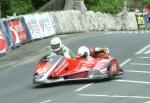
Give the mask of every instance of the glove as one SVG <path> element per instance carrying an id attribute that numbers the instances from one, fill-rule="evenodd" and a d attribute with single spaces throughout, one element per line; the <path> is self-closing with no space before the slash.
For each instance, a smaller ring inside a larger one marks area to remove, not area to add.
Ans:
<path id="1" fill-rule="evenodd" d="M 105 52 L 109 54 L 110 51 L 109 48 L 104 48 Z"/>
<path id="2" fill-rule="evenodd" d="M 100 52 L 101 48 L 100 47 L 96 47 L 95 50 L 95 52 Z"/>

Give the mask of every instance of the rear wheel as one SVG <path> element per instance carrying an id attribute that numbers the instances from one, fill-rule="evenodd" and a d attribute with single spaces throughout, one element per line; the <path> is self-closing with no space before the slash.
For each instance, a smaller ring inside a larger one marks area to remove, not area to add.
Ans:
<path id="1" fill-rule="evenodd" d="M 112 60 L 108 68 L 108 77 L 109 79 L 113 79 L 114 77 L 118 72 L 119 65 L 118 64 L 117 60 L 113 59 L 115 60 Z"/>

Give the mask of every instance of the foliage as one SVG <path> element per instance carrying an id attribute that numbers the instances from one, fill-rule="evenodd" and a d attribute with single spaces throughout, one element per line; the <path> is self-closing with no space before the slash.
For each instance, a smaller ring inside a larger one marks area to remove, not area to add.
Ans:
<path id="1" fill-rule="evenodd" d="M 1 11 L 1 17 L 3 17 L 7 15 L 5 14 L 9 15 L 12 13 L 10 13 L 11 11 L 10 4 L 10 0 L 0 0 L 0 4 L 1 8 L 0 7 Z"/>
<path id="2" fill-rule="evenodd" d="M 0 4 L 2 13 L 2 17 L 6 17 L 8 15 L 13 15 L 11 14 L 16 13 L 18 15 L 20 15 L 33 12 L 38 9 L 45 4 L 51 0 L 0 0 Z M 117 13 L 122 10 L 123 2 L 125 0 L 84 0 L 88 9 L 95 11 L 99 11 L 109 13 Z"/>
<path id="3" fill-rule="evenodd" d="M 150 0 L 145 0 L 147 1 L 143 2 L 143 5 L 148 7 L 150 10 Z"/>
<path id="4" fill-rule="evenodd" d="M 38 9 L 51 0 L 32 0 L 32 6 L 36 9 Z"/>
<path id="5" fill-rule="evenodd" d="M 10 7 L 12 11 L 10 12 L 13 13 L 15 12 L 18 16 L 19 15 L 32 12 L 33 10 L 34 12 L 34 8 L 32 7 L 31 0 L 11 0 L 11 4 Z"/>
<path id="6" fill-rule="evenodd" d="M 104 12 L 109 13 L 113 13 L 111 14 L 117 13 L 121 11 L 123 6 L 123 0 L 85 0 L 86 7 L 90 10 Z"/>
<path id="7" fill-rule="evenodd" d="M 33 12 L 38 9 L 43 5 L 49 1 L 50 0 L 0 0 L 1 12 L 2 17 L 4 17 L 14 14 L 12 13 L 17 13 L 15 14 L 20 15 Z"/>

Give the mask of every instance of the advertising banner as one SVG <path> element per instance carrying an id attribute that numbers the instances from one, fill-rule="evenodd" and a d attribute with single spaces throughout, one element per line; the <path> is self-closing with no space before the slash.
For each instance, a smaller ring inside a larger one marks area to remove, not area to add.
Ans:
<path id="1" fill-rule="evenodd" d="M 18 18 L 16 19 L 15 19 L 8 21 L 8 25 L 12 36 L 14 40 L 15 45 L 16 44 L 20 44 L 28 42 L 27 41 L 27 35 L 25 30 L 20 19 Z"/>
<path id="2" fill-rule="evenodd" d="M 50 18 L 48 13 L 43 13 L 41 14 L 36 14 L 35 17 L 37 20 L 38 21 L 41 33 L 41 37 L 46 37 L 51 36 L 55 34 L 54 28 L 52 24 L 51 18 Z"/>
<path id="3" fill-rule="evenodd" d="M 27 24 L 29 31 L 31 35 L 31 38 L 32 40 L 37 39 L 41 37 L 41 33 L 39 25 L 37 19 L 36 21 L 36 17 L 33 15 L 25 15 L 23 16 L 25 20 L 26 25 Z"/>
<path id="4" fill-rule="evenodd" d="M 4 54 L 5 52 L 6 54 L 7 48 L 7 42 L 3 34 L 3 32 L 1 26 L 0 27 L 0 56 Z"/>
<path id="5" fill-rule="evenodd" d="M 139 29 L 145 29 L 146 27 L 146 26 L 143 14 L 141 13 L 139 14 L 135 14 L 137 22 L 138 28 Z"/>
<path id="6" fill-rule="evenodd" d="M 48 13 L 40 13 L 42 14 L 35 13 L 37 14 L 29 15 L 25 15 L 23 16 L 25 20 L 25 22 L 27 25 L 31 35 L 32 40 L 45 37 L 51 36 L 55 34 L 55 32 L 54 28 L 52 24 L 51 18 L 50 18 Z"/>

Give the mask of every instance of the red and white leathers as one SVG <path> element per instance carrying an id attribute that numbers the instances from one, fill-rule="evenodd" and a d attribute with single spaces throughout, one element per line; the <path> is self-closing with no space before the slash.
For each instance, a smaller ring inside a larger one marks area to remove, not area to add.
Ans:
<path id="1" fill-rule="evenodd" d="M 91 56 L 95 58 L 101 58 L 108 57 L 110 55 L 109 50 L 108 48 L 101 48 L 98 47 L 94 48 L 89 48 L 90 52 L 90 56 Z"/>
<path id="2" fill-rule="evenodd" d="M 82 46 L 78 49 L 78 53 L 79 57 L 77 58 L 86 58 L 90 57 L 97 58 L 102 58 L 107 57 L 111 54 L 109 54 L 109 49 L 107 48 L 98 48 L 100 47 L 92 48 L 87 48 L 86 46 Z"/>

